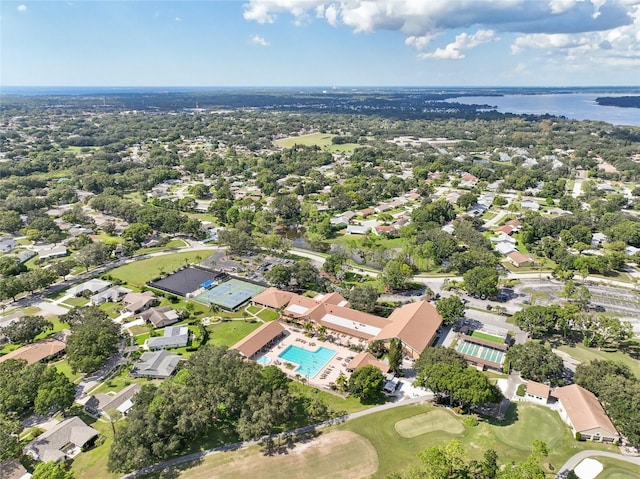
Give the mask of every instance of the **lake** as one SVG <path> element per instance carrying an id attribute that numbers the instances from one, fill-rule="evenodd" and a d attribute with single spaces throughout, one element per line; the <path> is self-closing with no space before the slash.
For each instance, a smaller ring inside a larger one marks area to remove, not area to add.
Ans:
<path id="1" fill-rule="evenodd" d="M 602 93 L 578 93 L 574 94 L 546 94 L 524 95 L 507 95 L 500 97 L 491 96 L 461 97 L 450 100 L 465 104 L 485 104 L 497 107 L 497 111 L 504 113 L 545 115 L 546 114 L 564 116 L 571 119 L 602 121 L 616 125 L 627 125 L 640 126 L 640 108 L 624 108 L 598 105 L 595 101 L 596 97 L 613 96 L 625 96 L 621 95 Z"/>

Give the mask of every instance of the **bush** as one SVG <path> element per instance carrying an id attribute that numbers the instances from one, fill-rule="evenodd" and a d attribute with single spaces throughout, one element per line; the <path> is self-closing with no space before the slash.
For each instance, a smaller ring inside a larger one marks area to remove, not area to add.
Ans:
<path id="1" fill-rule="evenodd" d="M 526 384 L 520 384 L 517 389 L 516 394 L 516 395 L 520 397 L 524 397 L 526 390 Z"/>
<path id="2" fill-rule="evenodd" d="M 462 419 L 464 420 L 462 420 L 464 424 L 470 427 L 475 427 L 479 424 L 479 420 L 478 419 L 475 415 L 470 415 L 472 416 L 467 416 Z"/>
<path id="3" fill-rule="evenodd" d="M 575 435 L 576 440 L 581 441 L 582 439 L 581 433 L 580 432 L 576 432 Z"/>

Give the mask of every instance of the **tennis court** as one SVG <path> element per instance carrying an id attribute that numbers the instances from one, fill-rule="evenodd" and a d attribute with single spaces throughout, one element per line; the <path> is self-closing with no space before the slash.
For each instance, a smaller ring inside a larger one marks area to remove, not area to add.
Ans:
<path id="1" fill-rule="evenodd" d="M 194 298 L 197 301 L 206 305 L 215 304 L 228 311 L 234 311 L 253 297 L 267 288 L 247 282 L 233 278 L 202 293 Z"/>
<path id="2" fill-rule="evenodd" d="M 173 273 L 164 278 L 154 282 L 150 282 L 148 286 L 182 296 L 186 296 L 190 293 L 202 287 L 202 284 L 209 282 L 213 283 L 215 279 L 222 276 L 218 273 L 200 268 L 189 266 Z"/>
<path id="3" fill-rule="evenodd" d="M 456 348 L 461 354 L 478 358 L 498 364 L 503 364 L 505 352 L 495 349 L 465 341 L 461 341 Z"/>

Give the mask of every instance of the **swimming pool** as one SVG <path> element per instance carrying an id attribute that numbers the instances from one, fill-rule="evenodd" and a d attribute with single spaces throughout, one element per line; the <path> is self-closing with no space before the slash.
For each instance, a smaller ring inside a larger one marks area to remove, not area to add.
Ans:
<path id="1" fill-rule="evenodd" d="M 261 356 L 256 360 L 259 364 L 264 365 L 268 365 L 271 361 L 271 359 L 267 356 Z"/>
<path id="2" fill-rule="evenodd" d="M 326 347 L 321 347 L 315 351 L 311 351 L 294 345 L 289 345 L 278 357 L 286 361 L 299 365 L 295 372 L 309 378 L 314 377 L 329 361 L 337 352 Z"/>

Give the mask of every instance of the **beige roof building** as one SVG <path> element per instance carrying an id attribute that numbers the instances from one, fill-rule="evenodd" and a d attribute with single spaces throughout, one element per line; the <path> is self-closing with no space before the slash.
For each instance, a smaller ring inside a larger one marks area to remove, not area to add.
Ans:
<path id="1" fill-rule="evenodd" d="M 552 395 L 559 400 L 559 404 L 558 411 L 563 420 L 571 427 L 574 433 L 580 433 L 581 439 L 608 442 L 614 442 L 619 440 L 620 436 L 615 427 L 605 412 L 603 408 L 594 394 L 578 385 L 574 384 L 568 386 L 560 387 L 553 391 Z"/>
<path id="2" fill-rule="evenodd" d="M 384 340 L 395 338 L 400 339 L 404 345 L 405 353 L 416 358 L 423 352 L 426 347 L 432 344 L 442 323 L 442 318 L 433 305 L 426 301 L 420 301 L 407 304 L 395 310 L 389 317 L 389 323 L 380 333 L 376 338 Z"/>
<path id="3" fill-rule="evenodd" d="M 10 359 L 25 360 L 29 364 L 35 363 L 56 355 L 63 351 L 65 348 L 65 343 L 56 339 L 48 338 L 19 348 L 7 354 L 0 357 L 0 363 Z"/>
<path id="4" fill-rule="evenodd" d="M 383 361 L 379 360 L 369 352 L 365 351 L 358 354 L 347 364 L 346 369 L 350 371 L 369 365 L 374 366 L 381 370 L 383 373 L 387 373 L 389 370 L 389 364 Z"/>
<path id="5" fill-rule="evenodd" d="M 264 324 L 231 347 L 231 349 L 237 350 L 246 358 L 251 358 L 265 346 L 285 333 L 285 329 L 281 323 L 277 321 L 272 321 Z"/>
<path id="6" fill-rule="evenodd" d="M 258 304 L 276 309 L 286 306 L 294 295 L 294 293 L 283 291 L 274 287 L 270 287 L 254 297 L 252 300 L 253 303 Z"/>
<path id="7" fill-rule="evenodd" d="M 129 293 L 123 298 L 123 302 L 125 306 L 123 310 L 136 314 L 141 312 L 154 305 L 157 301 L 155 294 L 150 291 L 148 291 L 141 293 Z"/>
<path id="8" fill-rule="evenodd" d="M 527 381 L 527 385 L 525 393 L 525 398 L 530 401 L 535 402 L 542 404 L 546 404 L 550 396 L 551 392 L 551 388 L 544 384 L 533 381 Z"/>

